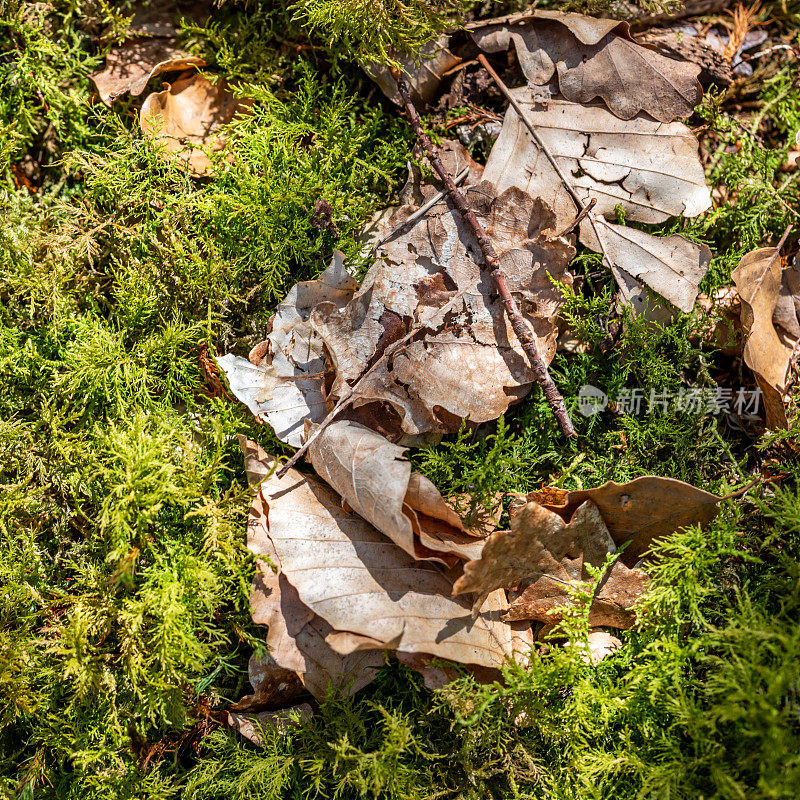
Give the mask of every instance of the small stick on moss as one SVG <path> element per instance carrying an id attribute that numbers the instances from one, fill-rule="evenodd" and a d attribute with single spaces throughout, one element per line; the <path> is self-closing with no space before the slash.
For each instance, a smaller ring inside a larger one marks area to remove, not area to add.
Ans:
<path id="1" fill-rule="evenodd" d="M 547 366 L 538 351 L 534 339 L 511 294 L 496 251 L 473 211 L 440 160 L 438 151 L 424 131 L 406 84 L 399 70 L 394 69 L 392 73 L 405 106 L 413 129 L 425 152 L 429 162 L 445 186 L 457 210 L 477 241 L 496 288 L 500 295 L 512 328 L 529 360 L 536 382 L 541 388 L 564 434 L 569 438 L 577 435 L 572 424 L 563 398 L 548 372 Z"/>

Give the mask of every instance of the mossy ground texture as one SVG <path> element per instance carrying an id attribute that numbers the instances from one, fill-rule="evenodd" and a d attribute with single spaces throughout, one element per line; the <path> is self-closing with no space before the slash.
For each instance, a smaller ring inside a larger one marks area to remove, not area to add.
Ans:
<path id="1" fill-rule="evenodd" d="M 231 124 L 228 157 L 209 180 L 191 179 L 139 132 L 135 103 L 121 101 L 110 110 L 93 98 L 89 76 L 124 30 L 129 7 L 100 0 L 55 0 L 47 4 L 0 0 L 0 767 L 0 792 L 8 798 L 186 798 L 192 800 L 294 798 L 720 798 L 760 800 L 796 797 L 800 778 L 800 502 L 797 426 L 777 436 L 734 430 L 721 417 L 681 414 L 579 416 L 579 442 L 563 441 L 539 393 L 533 394 L 487 431 L 463 433 L 413 457 L 443 492 L 485 498 L 548 484 L 583 488 L 655 472 L 725 494 L 760 473 L 776 478 L 725 504 L 710 529 L 679 531 L 658 545 L 649 568 L 654 581 L 636 628 L 623 634 L 624 648 L 597 666 L 586 665 L 570 647 L 538 654 L 530 669 L 508 668 L 503 685 L 477 686 L 468 675 L 435 694 L 425 690 L 418 675 L 390 660 L 372 685 L 349 700 L 332 694 L 309 723 L 256 747 L 219 724 L 224 707 L 247 691 L 246 661 L 263 640 L 246 607 L 253 566 L 244 544 L 248 497 L 236 433 L 245 433 L 276 453 L 286 450 L 240 406 L 209 388 L 208 360 L 215 352 L 240 352 L 262 338 L 273 307 L 293 282 L 319 274 L 337 247 L 357 263 L 359 229 L 402 185 L 413 141 L 397 110 L 381 100 L 355 61 L 366 56 L 391 59 L 391 45 L 415 46 L 471 4 L 310 0 L 222 4 L 210 25 L 185 24 L 180 41 L 255 101 L 253 114 Z M 703 290 L 725 286 L 744 251 L 775 242 L 796 213 L 799 174 L 783 167 L 800 122 L 797 63 L 779 63 L 745 90 L 753 134 L 733 119 L 722 94 L 711 90 L 693 123 L 710 150 L 708 179 L 723 198 L 710 213 L 675 229 L 711 245 L 715 257 Z M 731 361 L 701 344 L 707 319 L 696 313 L 654 330 L 630 321 L 612 348 L 607 346 L 612 285 L 594 256 L 583 254 L 572 267 L 583 279 L 565 314 L 589 349 L 556 357 L 552 374 L 570 399 L 587 383 L 606 389 L 709 387 Z M 321 197 L 331 204 L 338 234 L 313 227 L 313 205 Z M 778 2 L 764 12 L 797 27 L 800 7 Z M 472 10 L 495 15 L 514 6 L 485 3 Z"/>

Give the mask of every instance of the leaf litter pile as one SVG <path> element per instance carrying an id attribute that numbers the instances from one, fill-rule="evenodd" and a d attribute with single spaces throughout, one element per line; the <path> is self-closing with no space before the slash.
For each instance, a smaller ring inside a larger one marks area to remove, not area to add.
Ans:
<path id="1" fill-rule="evenodd" d="M 256 742 L 265 721 L 281 729 L 314 713 L 303 692 L 321 701 L 332 686 L 350 694 L 368 685 L 390 651 L 436 689 L 466 669 L 480 681 L 497 681 L 508 658 L 524 666 L 532 649 L 553 636 L 582 596 L 588 598 L 587 660 L 596 662 L 621 644 L 612 631 L 631 627 L 648 586 L 647 555 L 651 542 L 685 526 L 710 523 L 722 498 L 672 478 L 653 476 L 572 492 L 546 487 L 527 496 L 506 497 L 508 525 L 501 529 L 502 499 L 479 519 L 410 466 L 407 450 L 497 419 L 537 386 L 542 389 L 565 436 L 575 435 L 566 405 L 547 369 L 560 345 L 563 294 L 574 287 L 569 268 L 579 245 L 599 255 L 617 284 L 616 311 L 658 323 L 694 309 L 712 252 L 678 234 L 654 235 L 647 227 L 698 216 L 713 206 L 695 134 L 682 122 L 703 98 L 699 77 L 710 65 L 651 35 L 634 38 L 627 23 L 553 11 L 535 11 L 469 24 L 396 69 L 365 64 L 366 71 L 413 126 L 420 145 L 398 205 L 381 213 L 364 249 L 372 264 L 359 283 L 339 252 L 318 279 L 297 283 L 277 307 L 266 338 L 244 358 L 229 353 L 216 359 L 233 394 L 296 453 L 286 464 L 243 436 L 240 442 L 253 495 L 246 540 L 258 563 L 250 604 L 253 622 L 266 626 L 267 658 L 252 657 L 249 670 L 254 692 L 232 707 L 228 722 Z M 204 61 L 174 47 L 172 30 L 148 30 L 146 39 L 116 47 L 93 78 L 103 103 L 142 94 L 151 78 L 168 76 L 163 88 L 143 99 L 140 129 L 162 141 L 164 157 L 179 161 L 196 177 L 209 176 L 226 142 L 218 130 L 252 104 L 201 73 Z M 732 322 L 742 335 L 744 360 L 763 394 L 768 428 L 787 427 L 787 398 L 800 332 L 800 265 L 782 267 L 782 242 L 744 255 L 726 297 Z M 475 91 L 466 82 L 478 74 L 482 90 L 506 98 L 505 116 L 479 126 L 492 144 L 483 165 L 458 140 L 430 141 L 418 117 L 418 109 L 451 107 Z M 742 44 L 726 58 L 710 59 L 718 70 L 742 69 Z M 324 200 L 315 207 L 316 225 L 336 229 Z M 304 455 L 314 474 L 294 468 Z"/>

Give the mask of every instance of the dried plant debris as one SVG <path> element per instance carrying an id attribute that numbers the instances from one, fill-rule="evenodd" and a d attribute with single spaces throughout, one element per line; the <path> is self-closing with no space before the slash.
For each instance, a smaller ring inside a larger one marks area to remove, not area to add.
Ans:
<path id="1" fill-rule="evenodd" d="M 527 619 L 551 622 L 560 620 L 559 609 L 572 601 L 571 586 L 592 580 L 586 565 L 599 568 L 605 564 L 607 555 L 615 552 L 616 547 L 596 505 L 590 501 L 582 502 L 567 523 L 561 516 L 532 501 L 517 510 L 512 519 L 511 531 L 493 533 L 485 544 L 480 558 L 465 565 L 463 574 L 453 587 L 456 593 L 476 593 L 475 606 L 480 606 L 489 592 L 501 588 L 518 590 L 503 618 L 510 621 Z M 646 575 L 641 569 L 630 569 L 617 560 L 601 581 L 592 603 L 589 616 L 589 624 L 623 628 L 630 627 L 634 621 L 632 606 L 646 588 Z"/>
<path id="2" fill-rule="evenodd" d="M 426 45 L 413 57 L 400 59 L 400 64 L 409 86 L 415 102 L 423 106 L 433 99 L 445 73 L 460 63 L 461 59 L 448 50 L 449 38 L 444 36 L 433 40 Z M 364 69 L 378 85 L 384 95 L 397 105 L 402 104 L 395 81 L 387 67 L 380 65 L 369 65 Z"/>
<path id="3" fill-rule="evenodd" d="M 394 411 L 398 432 L 412 435 L 457 431 L 463 418 L 478 423 L 499 417 L 512 401 L 527 394 L 534 379 L 523 352 L 505 316 L 504 309 L 481 270 L 482 254 L 457 212 L 443 198 L 415 226 L 384 243 L 359 290 L 345 308 L 323 303 L 314 310 L 310 320 L 332 357 L 337 372 L 330 394 L 338 397 L 345 387 L 359 383 L 354 408 L 380 403 Z M 468 201 L 491 236 L 512 291 L 535 335 L 540 353 L 548 364 L 555 352 L 557 330 L 554 320 L 562 299 L 557 283 L 572 284 L 566 268 L 575 250 L 565 241 L 552 236 L 556 218 L 545 203 L 513 188 L 499 196 L 491 184 L 483 182 L 465 191 Z M 363 380 L 359 380 L 388 347 L 405 338 L 415 324 L 425 325 L 425 334 L 405 342 Z M 414 207 L 403 207 L 392 221 L 393 226 L 414 212 Z M 437 310 L 449 303 L 452 307 L 444 320 L 431 321 Z"/>
<path id="4" fill-rule="evenodd" d="M 698 286 L 711 258 L 707 247 L 691 243 L 678 235 L 663 239 L 616 224 L 618 206 L 630 221 L 658 225 L 674 216 L 694 217 L 711 207 L 711 199 L 698 153 L 698 142 L 689 129 L 681 123 L 660 124 L 642 115 L 624 122 L 598 106 L 583 106 L 563 100 L 552 100 L 545 105 L 535 103 L 529 88 L 511 90 L 548 150 L 570 182 L 571 188 L 584 204 L 596 201 L 591 217 L 580 224 L 580 239 L 588 248 L 605 254 L 612 267 L 625 273 L 634 288 L 637 275 L 653 289 L 682 310 L 692 310 Z M 569 225 L 578 212 L 575 198 L 513 107 L 508 108 L 500 135 L 491 152 L 484 171 L 484 178 L 495 183 L 499 192 L 513 186 L 529 192 L 537 192 L 554 210 L 559 231 Z"/>
<path id="5" fill-rule="evenodd" d="M 157 38 L 134 42 L 111 49 L 107 55 L 105 68 L 89 76 L 95 84 L 101 99 L 107 105 L 112 105 L 115 100 L 126 94 L 137 96 L 141 94 L 151 79 L 163 73 L 183 71 L 204 65 L 206 61 L 178 48 L 168 39 Z"/>
<path id="6" fill-rule="evenodd" d="M 256 418 L 271 425 L 279 439 L 297 448 L 303 442 L 305 421 L 320 422 L 327 412 L 324 384 L 327 362 L 321 338 L 316 334 L 309 321 L 312 310 L 320 303 L 328 303 L 341 309 L 350 301 L 359 284 L 345 271 L 343 254 L 336 251 L 329 267 L 315 280 L 298 283 L 291 289 L 270 321 L 271 329 L 265 341 L 251 351 L 249 360 L 228 354 L 217 358 L 217 362 L 225 373 L 232 391 L 250 410 Z"/>
<path id="7" fill-rule="evenodd" d="M 256 482 L 262 477 L 250 516 L 248 546 L 275 564 L 281 596 L 289 585 L 296 593 L 301 608 L 293 607 L 291 615 L 272 613 L 270 627 L 284 628 L 284 639 L 290 638 L 293 630 L 302 630 L 318 617 L 332 630 L 318 630 L 319 638 L 337 654 L 349 658 L 362 651 L 391 650 L 432 655 L 459 662 L 497 668 L 507 657 L 528 652 L 533 641 L 529 627 L 512 627 L 498 619 L 507 608 L 504 592 L 492 594 L 474 621 L 467 605 L 451 597 L 452 581 L 444 567 L 428 561 L 416 561 L 366 521 L 343 508 L 341 499 L 323 483 L 291 470 L 281 480 L 270 474 L 273 465 L 269 457 L 251 443 L 245 443 L 249 476 Z M 270 644 L 270 650 L 277 663 L 285 667 L 292 660 L 307 669 L 301 654 L 276 652 Z M 255 608 L 260 609 L 261 599 L 256 597 Z M 267 621 L 260 612 L 257 619 Z"/>
<path id="8" fill-rule="evenodd" d="M 213 171 L 213 163 L 209 155 L 224 149 L 225 140 L 218 130 L 250 107 L 252 101 L 234 97 L 223 80 L 213 83 L 200 74 L 192 73 L 181 77 L 162 91 L 151 94 L 145 99 L 140 112 L 140 125 L 143 132 L 151 135 L 162 144 L 166 155 L 185 164 L 193 175 L 200 177 L 208 175 Z"/>
<path id="9" fill-rule="evenodd" d="M 767 426 L 771 429 L 788 427 L 783 397 L 787 389 L 787 380 L 793 349 L 782 341 L 773 322 L 782 290 L 783 278 L 779 248 L 769 247 L 759 249 L 746 254 L 733 271 L 731 276 L 741 299 L 741 321 L 744 334 L 743 358 L 748 367 L 753 371 L 764 398 Z M 791 328 L 792 320 L 789 311 L 794 311 L 795 305 L 784 302 L 778 311 L 779 321 Z M 787 276 L 786 285 L 790 292 L 790 281 L 796 285 L 796 275 Z"/>
<path id="10" fill-rule="evenodd" d="M 247 714 L 239 712 L 228 712 L 227 717 L 228 725 L 236 730 L 243 736 L 258 746 L 262 746 L 265 732 L 269 728 L 274 728 L 278 734 L 285 734 L 293 727 L 298 727 L 310 720 L 314 712 L 309 703 L 303 703 L 298 705 L 274 711 L 268 711 L 252 714 Z"/>
<path id="11" fill-rule="evenodd" d="M 437 489 L 427 478 L 411 470 L 410 462 L 404 457 L 405 448 L 391 443 L 375 431 L 352 421 L 338 421 L 325 428 L 309 448 L 309 457 L 316 472 L 340 495 L 347 506 L 387 536 L 407 553 L 417 559 L 442 558 L 442 554 L 454 554 L 465 559 L 475 558 L 484 544 L 467 534 L 458 515 L 444 501 Z"/>
<path id="12" fill-rule="evenodd" d="M 628 120 L 643 111 L 662 123 L 688 116 L 702 97 L 702 89 L 697 79 L 700 69 L 696 64 L 669 58 L 636 42 L 631 38 L 627 24 L 611 19 L 599 19 L 577 14 L 552 11 L 537 11 L 497 21 L 478 22 L 471 27 L 471 35 L 478 46 L 489 53 L 504 52 L 513 44 L 525 79 L 535 86 L 546 86 L 556 76 L 561 95 L 569 101 L 585 104 L 601 98 L 615 116 Z"/>
<path id="13" fill-rule="evenodd" d="M 620 558 L 631 567 L 647 552 L 654 539 L 665 536 L 681 528 L 697 524 L 706 525 L 715 517 L 722 498 L 679 480 L 657 476 L 644 476 L 624 484 L 611 481 L 592 489 L 571 491 L 549 488 L 528 495 L 527 500 L 537 502 L 549 510 L 557 512 L 565 521 L 585 502 L 590 499 L 597 507 L 604 522 L 617 546 L 627 545 Z"/>

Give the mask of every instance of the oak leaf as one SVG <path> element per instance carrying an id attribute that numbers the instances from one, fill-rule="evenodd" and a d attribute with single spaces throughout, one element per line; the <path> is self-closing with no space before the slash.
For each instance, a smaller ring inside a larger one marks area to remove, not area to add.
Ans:
<path id="1" fill-rule="evenodd" d="M 535 86 L 546 86 L 556 75 L 561 94 L 569 101 L 586 104 L 600 97 L 615 115 L 627 120 L 644 111 L 662 123 L 688 116 L 702 97 L 702 89 L 697 79 L 701 67 L 690 62 L 671 59 L 632 40 L 627 23 L 555 11 L 537 11 L 501 20 L 473 23 L 470 35 L 480 48 L 490 53 L 506 51 L 513 42 L 524 77 Z"/>

